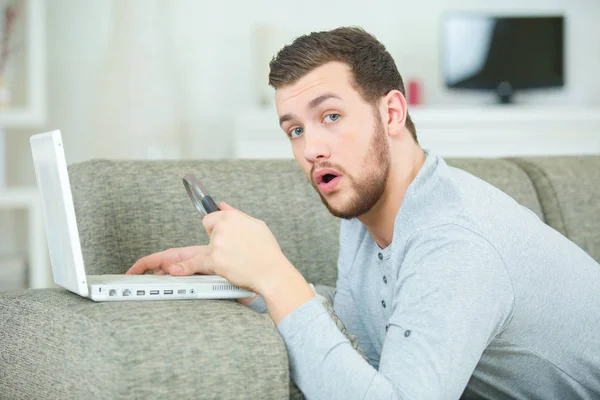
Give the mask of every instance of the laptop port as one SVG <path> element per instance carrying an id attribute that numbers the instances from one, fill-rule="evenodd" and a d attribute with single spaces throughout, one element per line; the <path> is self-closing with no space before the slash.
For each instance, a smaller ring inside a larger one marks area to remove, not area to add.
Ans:
<path id="1" fill-rule="evenodd" d="M 186 294 L 186 290 L 184 289 L 179 289 L 177 292 L 178 295 L 184 295 Z"/>
<path id="2" fill-rule="evenodd" d="M 122 295 L 127 297 L 128 296 L 132 295 L 131 294 L 131 291 L 129 289 L 125 289 L 124 291 L 123 289 Z"/>
<path id="3" fill-rule="evenodd" d="M 150 295 L 158 295 L 160 291 L 158 290 L 151 290 L 150 293 Z"/>
<path id="4" fill-rule="evenodd" d="M 137 290 L 136 294 L 139 296 L 141 296 L 145 295 L 145 290 Z"/>
<path id="5" fill-rule="evenodd" d="M 173 294 L 173 290 L 164 290 L 164 294 L 166 295 L 170 295 Z"/>
<path id="6" fill-rule="evenodd" d="M 110 289 L 109 292 L 109 296 L 116 296 L 116 290 L 114 289 Z"/>

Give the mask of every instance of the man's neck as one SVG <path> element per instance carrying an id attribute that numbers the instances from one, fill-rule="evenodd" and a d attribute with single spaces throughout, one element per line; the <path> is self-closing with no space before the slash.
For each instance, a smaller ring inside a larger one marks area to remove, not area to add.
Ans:
<path id="1" fill-rule="evenodd" d="M 393 238 L 394 224 L 396 216 L 402 204 L 404 197 L 409 186 L 418 174 L 426 159 L 424 151 L 418 145 L 409 148 L 392 158 L 392 162 L 384 194 L 371 210 L 358 218 L 363 223 L 374 240 L 380 248 L 385 248 L 391 244 Z"/>

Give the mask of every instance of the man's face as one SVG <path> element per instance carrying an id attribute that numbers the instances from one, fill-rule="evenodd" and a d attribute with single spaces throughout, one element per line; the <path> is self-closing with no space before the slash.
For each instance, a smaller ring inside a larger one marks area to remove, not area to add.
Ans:
<path id="1" fill-rule="evenodd" d="M 352 73 L 347 64 L 332 62 L 315 69 L 292 85 L 276 89 L 276 104 L 281 126 L 290 139 L 295 158 L 317 191 L 331 214 L 337 217 L 350 219 L 363 215 L 373 207 L 384 193 L 391 163 L 386 131 L 377 108 L 363 100 L 359 93 L 352 85 Z"/>

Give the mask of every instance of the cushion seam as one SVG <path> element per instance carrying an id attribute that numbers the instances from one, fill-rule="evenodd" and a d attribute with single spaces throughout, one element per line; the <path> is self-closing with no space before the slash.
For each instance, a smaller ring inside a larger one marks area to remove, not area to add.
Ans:
<path id="1" fill-rule="evenodd" d="M 530 175 L 525 168 L 520 167 L 519 162 L 524 164 L 540 173 L 541 175 L 547 183 L 553 196 L 557 203 L 558 207 L 558 212 L 560 227 L 557 227 L 563 231 L 565 236 L 569 238 L 569 235 L 563 214 L 562 205 L 557 195 L 557 192 L 552 182 L 549 178 L 546 172 L 541 168 L 532 162 L 528 161 L 524 159 L 515 159 L 515 165 L 522 169 L 526 173 L 533 184 L 539 202 L 542 208 L 546 222 L 549 225 L 546 217 L 547 213 L 546 214 L 547 208 L 542 200 L 538 186 L 535 181 Z"/>

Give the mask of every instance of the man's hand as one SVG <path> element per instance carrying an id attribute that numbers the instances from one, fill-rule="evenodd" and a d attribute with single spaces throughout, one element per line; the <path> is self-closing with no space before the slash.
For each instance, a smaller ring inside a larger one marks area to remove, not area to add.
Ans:
<path id="1" fill-rule="evenodd" d="M 140 258 L 125 274 L 143 274 L 149 271 L 154 271 L 154 274 L 159 275 L 167 274 L 184 276 L 199 273 L 203 270 L 204 261 L 205 257 L 209 250 L 208 246 L 189 246 L 191 247 L 173 248 L 159 252 Z"/>
<path id="2" fill-rule="evenodd" d="M 294 269 L 282 252 L 273 234 L 264 222 L 254 218 L 224 203 L 219 203 L 220 211 L 206 215 L 203 219 L 203 225 L 210 238 L 209 249 L 204 259 L 204 273 L 220 275 L 235 285 L 245 288 L 260 294 L 268 283 L 278 279 L 286 269 Z"/>
<path id="3" fill-rule="evenodd" d="M 187 276 L 199 273 L 204 270 L 203 266 L 205 257 L 208 252 L 208 246 L 189 246 L 191 247 L 173 248 L 152 254 L 139 259 L 125 274 L 143 274 L 149 271 L 154 271 L 154 275 L 162 275 L 166 274 L 183 276 Z M 256 296 L 249 298 L 241 298 L 235 300 L 244 305 L 248 305 L 254 300 Z"/>
<path id="4" fill-rule="evenodd" d="M 206 215 L 201 222 L 210 237 L 209 251 L 204 260 L 204 273 L 220 275 L 233 284 L 247 289 L 262 296 L 276 325 L 287 315 L 295 309 L 315 296 L 312 290 L 304 278 L 285 256 L 271 231 L 264 222 L 249 216 L 224 203 L 219 204 L 220 211 Z"/>
<path id="5" fill-rule="evenodd" d="M 220 211 L 206 215 L 203 219 L 203 224 L 210 238 L 209 250 L 204 259 L 204 268 L 203 273 L 220 275 L 235 285 L 248 289 L 262 296 L 268 308 L 272 319 L 277 324 L 287 315 L 302 304 L 314 297 L 314 293 L 298 270 L 290 263 L 282 252 L 273 234 L 264 222 L 249 216 L 222 202 L 219 206 Z"/>
<path id="6" fill-rule="evenodd" d="M 210 238 L 210 245 L 174 248 L 149 255 L 140 259 L 128 270 L 126 274 L 142 274 L 152 270 L 156 274 L 186 275 L 199 274 L 218 275 L 223 277 L 233 284 L 263 296 L 272 318 L 276 324 L 297 307 L 314 297 L 314 293 L 302 276 L 288 260 L 282 252 L 273 234 L 264 222 L 249 216 L 222 202 L 219 211 L 206 215 L 203 219 L 203 224 Z M 247 306 L 253 299 L 243 298 L 236 301 Z"/>

